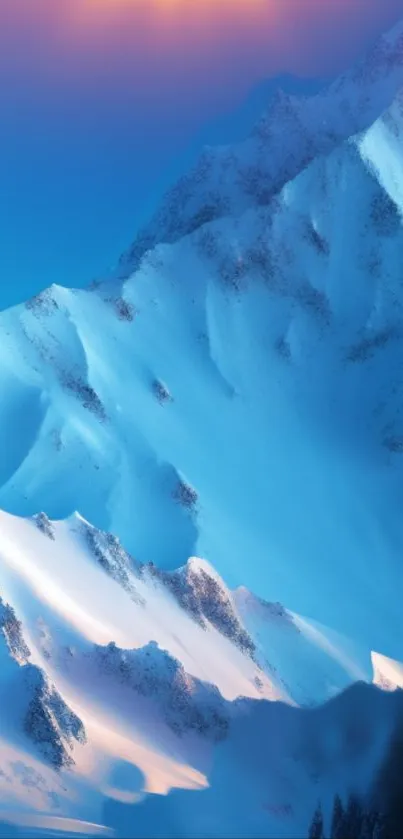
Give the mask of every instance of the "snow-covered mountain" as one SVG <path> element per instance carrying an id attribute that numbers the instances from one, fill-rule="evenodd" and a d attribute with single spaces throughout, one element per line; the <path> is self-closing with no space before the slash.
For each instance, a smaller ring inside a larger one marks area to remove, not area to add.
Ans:
<path id="1" fill-rule="evenodd" d="M 0 618 L 1 686 L 0 806 L 19 824 L 35 828 L 35 809 L 56 820 L 59 829 L 78 830 L 91 832 L 89 825 L 112 826 L 120 836 L 215 835 L 221 818 L 233 835 L 301 835 L 320 794 L 330 810 L 335 789 L 346 789 L 357 770 L 362 788 L 378 767 L 394 726 L 403 714 L 400 692 L 386 694 L 363 683 L 372 679 L 366 656 L 329 630 L 288 611 L 281 604 L 265 602 L 242 587 L 232 593 L 208 563 L 194 558 L 177 571 L 166 571 L 134 561 L 114 537 L 96 530 L 77 514 L 66 521 L 52 522 L 43 514 L 28 521 L 3 513 L 0 518 L 0 585 L 3 595 Z M 231 803 L 238 785 L 246 785 L 240 813 Z M 360 709 L 360 734 L 355 717 L 357 704 Z M 200 800 L 189 795 L 189 790 L 199 790 Z M 374 673 L 377 683 L 379 669 L 374 656 Z M 139 810 L 133 824 L 132 804 Z M 166 804 L 158 803 L 169 792 Z"/>
<path id="2" fill-rule="evenodd" d="M 105 824 L 122 836 L 306 836 L 318 798 L 329 817 L 335 793 L 368 792 L 396 726 L 402 721 L 402 484 L 403 220 L 403 28 L 400 24 L 360 64 L 325 91 L 306 99 L 279 95 L 248 140 L 236 147 L 207 151 L 194 171 L 178 184 L 122 262 L 120 275 L 81 291 L 54 286 L 26 304 L 0 313 L 0 698 L 0 803 L 4 822 L 18 823 L 23 831 L 106 832 Z"/>
<path id="3" fill-rule="evenodd" d="M 340 78 L 326 90 L 308 98 L 298 97 L 279 91 L 268 112 L 264 114 L 247 140 L 236 146 L 206 149 L 194 171 L 183 177 L 168 194 L 165 201 L 150 224 L 139 234 L 129 251 L 122 257 L 121 266 L 124 274 L 129 274 L 139 266 L 146 251 L 162 242 L 175 242 L 204 224 L 228 215 L 239 216 L 250 208 L 269 205 L 276 194 L 318 156 L 329 153 L 343 142 L 369 128 L 390 105 L 402 83 L 402 59 L 403 25 L 400 23 L 377 43 L 353 70 Z"/>

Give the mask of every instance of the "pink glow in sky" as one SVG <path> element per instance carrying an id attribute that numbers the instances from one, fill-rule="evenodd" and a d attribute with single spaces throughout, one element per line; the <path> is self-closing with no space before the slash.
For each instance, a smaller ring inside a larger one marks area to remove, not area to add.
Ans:
<path id="1" fill-rule="evenodd" d="M 226 102 L 235 101 L 257 81 L 265 76 L 285 72 L 301 75 L 321 75 L 336 72 L 348 65 L 363 46 L 384 28 L 388 28 L 403 9 L 401 0 L 257 0 L 2 0 L 0 7 L 0 43 L 4 52 L 2 62 L 8 72 L 11 84 L 19 84 L 25 70 L 30 72 L 28 85 L 79 85 L 81 89 L 98 85 L 98 95 L 102 97 L 102 86 L 119 83 L 136 88 L 143 84 L 143 94 L 160 99 L 168 95 L 178 98 L 190 91 L 204 100 Z"/>
<path id="2" fill-rule="evenodd" d="M 0 136 L 0 278 L 0 308 L 56 280 L 69 285 L 84 283 L 112 265 L 134 235 L 136 225 L 154 204 L 167 181 L 188 166 L 187 153 L 207 124 L 241 106 L 248 93 L 263 79 L 285 73 L 306 77 L 332 75 L 348 67 L 371 41 L 403 15 L 403 0 L 0 0 L 0 110 L 2 121 Z M 205 133 L 205 142 L 217 142 L 217 138 Z"/>

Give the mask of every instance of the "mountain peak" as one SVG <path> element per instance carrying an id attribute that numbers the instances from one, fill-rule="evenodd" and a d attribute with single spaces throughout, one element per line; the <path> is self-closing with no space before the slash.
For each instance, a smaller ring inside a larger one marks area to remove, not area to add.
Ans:
<path id="1" fill-rule="evenodd" d="M 378 653 L 371 652 L 371 657 L 373 669 L 373 683 L 384 690 L 391 691 L 399 689 L 403 689 L 403 663 L 394 660 Z"/>
<path id="2" fill-rule="evenodd" d="M 388 108 L 403 83 L 403 24 L 399 23 L 366 54 L 351 71 L 345 73 L 324 90 L 310 96 L 295 96 L 280 90 L 272 97 L 269 109 L 258 122 L 248 139 L 231 148 L 205 149 L 192 172 L 182 178 L 169 191 L 151 222 L 138 234 L 130 250 L 122 256 L 120 267 L 123 280 L 138 268 L 145 253 L 161 242 L 172 242 L 205 224 L 226 215 L 238 215 L 258 200 L 265 205 L 293 178 L 309 164 L 315 156 L 327 153 L 337 145 L 365 129 Z M 256 181 L 260 183 L 257 197 Z"/>
<path id="3" fill-rule="evenodd" d="M 384 40 L 357 67 L 314 96 L 297 97 L 279 93 L 250 137 L 237 145 L 208 150 L 172 191 L 128 258 L 124 280 L 74 292 L 57 290 L 0 315 L 0 451 L 0 516 L 0 609 L 1 701 L 8 714 L 2 733 L 16 749 L 25 717 L 37 749 L 23 760 L 50 761 L 93 807 L 128 794 L 111 782 L 110 769 L 135 762 L 143 774 L 139 792 L 165 793 L 175 786 L 186 816 L 198 800 L 204 820 L 192 822 L 203 835 L 248 824 L 245 835 L 307 835 L 308 807 L 343 780 L 368 786 L 368 743 L 379 756 L 387 718 L 376 710 L 400 706 L 402 698 L 356 680 L 374 681 L 389 690 L 401 684 L 402 503 L 403 404 L 401 359 L 403 351 L 402 226 L 402 114 L 396 93 L 403 86 L 399 30 Z M 71 760 L 86 730 L 88 736 L 85 757 L 74 775 Z M 154 794 L 144 804 L 157 814 L 163 806 Z M 203 787 L 206 793 L 192 800 L 183 790 Z M 144 825 L 129 815 L 141 835 Z"/>

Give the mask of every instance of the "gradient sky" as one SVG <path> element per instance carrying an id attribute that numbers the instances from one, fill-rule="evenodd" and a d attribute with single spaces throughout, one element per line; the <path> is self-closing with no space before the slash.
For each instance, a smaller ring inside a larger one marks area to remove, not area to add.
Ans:
<path id="1" fill-rule="evenodd" d="M 260 98 L 250 99 L 249 110 L 241 107 L 247 95 L 260 81 L 284 72 L 303 77 L 326 77 L 345 69 L 379 33 L 403 15 L 403 0 L 0 0 L 0 308 L 19 301 L 53 282 L 80 286 L 106 271 L 129 244 L 137 226 L 155 204 L 162 190 L 188 163 L 201 141 L 226 141 L 248 129 Z"/>

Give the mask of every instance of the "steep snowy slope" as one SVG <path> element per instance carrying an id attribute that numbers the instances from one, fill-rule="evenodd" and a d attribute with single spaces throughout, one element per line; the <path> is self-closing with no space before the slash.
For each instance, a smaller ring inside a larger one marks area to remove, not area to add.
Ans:
<path id="1" fill-rule="evenodd" d="M 231 593 L 207 562 L 193 558 L 177 572 L 166 572 L 135 563 L 115 538 L 96 530 L 77 515 L 66 522 L 51 522 L 43 515 L 31 521 L 20 520 L 2 513 L 0 517 L 0 583 L 7 600 L 15 610 L 29 640 L 29 654 L 24 652 L 24 661 L 35 652 L 46 670 L 56 679 L 52 667 L 71 675 L 82 689 L 87 680 L 89 693 L 94 697 L 95 683 L 88 668 L 102 669 L 101 652 L 105 648 L 110 662 L 117 662 L 121 670 L 119 648 L 131 651 L 126 663 L 130 669 L 130 656 L 141 662 L 140 647 L 151 652 L 150 642 L 174 661 L 180 661 L 188 675 L 217 687 L 224 698 L 233 699 L 240 695 L 256 698 L 282 699 L 296 704 L 316 704 L 356 680 L 371 678 L 370 650 L 357 651 L 354 659 L 343 658 L 343 646 L 324 642 L 327 630 L 320 636 L 312 624 L 288 612 L 282 606 L 261 601 L 244 589 Z M 306 697 L 294 697 L 297 668 L 316 671 L 318 681 L 311 677 L 306 683 Z M 22 639 L 16 645 L 18 650 L 24 650 Z M 261 630 L 262 622 L 266 624 L 264 636 Z M 77 675 L 83 667 L 88 671 Z"/>
<path id="2" fill-rule="evenodd" d="M 400 478 L 402 442 L 400 368 L 402 290 L 399 256 L 403 242 L 399 208 L 368 163 L 370 134 L 345 144 L 317 160 L 281 191 L 272 204 L 209 224 L 175 244 L 158 246 L 120 289 L 115 284 L 80 293 L 55 287 L 39 299 L 2 314 L 1 422 L 2 448 L 0 506 L 28 516 L 44 508 L 54 518 L 69 516 L 75 508 L 97 526 L 116 534 L 139 561 L 173 569 L 193 555 L 205 556 L 233 587 L 244 584 L 265 598 L 273 598 L 399 660 L 400 603 L 396 593 L 403 588 Z M 401 177 L 400 159 L 395 160 L 394 183 Z"/>
<path id="3" fill-rule="evenodd" d="M 181 837 L 251 836 L 265 839 L 269 836 L 296 839 L 307 836 L 310 817 L 320 799 L 325 819 L 325 836 L 329 835 L 330 819 L 335 788 L 342 797 L 353 791 L 359 795 L 366 792 L 380 767 L 392 733 L 402 719 L 402 693 L 388 695 L 360 683 L 323 707 L 309 712 L 285 707 L 275 703 L 240 703 L 233 721 L 230 738 L 219 747 L 208 788 L 200 792 L 175 791 L 166 798 L 147 797 L 136 809 L 136 815 L 121 803 L 112 802 L 105 808 L 105 820 L 110 824 L 119 824 L 119 835 L 127 837 Z"/>
<path id="4" fill-rule="evenodd" d="M 227 834 L 302 836 L 319 796 L 330 808 L 334 793 L 353 781 L 368 790 L 401 706 L 401 662 L 403 383 L 403 294 L 401 260 L 403 245 L 403 26 L 399 26 L 364 61 L 323 94 L 302 101 L 280 97 L 249 140 L 235 149 L 208 153 L 194 173 L 178 185 L 127 259 L 123 276 L 80 292 L 55 286 L 24 305 L 0 314 L 0 509 L 0 607 L 1 701 L 0 802 L 5 809 L 26 803 L 26 827 L 42 829 L 32 812 L 116 827 L 119 835 L 171 835 L 217 835 L 218 823 Z M 373 680 L 386 692 L 355 682 Z M 124 809 L 148 795 L 138 809 Z"/>
<path id="5" fill-rule="evenodd" d="M 35 744 L 49 763 L 58 769 L 73 764 L 69 752 L 73 741 L 85 743 L 85 731 L 80 721 L 69 709 L 38 667 L 29 664 L 30 652 L 23 638 L 21 624 L 17 619 L 13 608 L 1 601 L 0 606 L 1 612 L 0 623 L 1 629 L 0 640 L 1 672 L 0 695 L 0 705 L 3 709 L 13 696 L 13 702 L 8 717 L 12 717 L 13 727 L 22 733 Z M 3 728 L 5 720 L 3 714 L 1 722 Z"/>
<path id="6" fill-rule="evenodd" d="M 82 722 L 67 705 L 60 694 L 42 670 L 30 662 L 31 652 L 24 639 L 23 627 L 10 604 L 0 601 L 0 821 L 24 821 L 24 811 L 57 811 L 70 806 L 75 797 L 75 783 L 73 779 L 61 781 L 60 772 L 68 773 L 74 765 L 73 755 L 76 749 L 86 745 L 86 735 Z"/>
<path id="7" fill-rule="evenodd" d="M 175 573 L 137 564 L 114 537 L 96 530 L 77 515 L 64 522 L 52 522 L 43 514 L 29 521 L 2 514 L 0 520 L 0 588 L 7 600 L 0 603 L 1 680 L 0 817 L 31 831 L 48 829 L 52 824 L 60 831 L 93 835 L 106 824 L 120 835 L 215 835 L 222 817 L 227 829 L 258 836 L 267 831 L 298 836 L 320 794 L 331 801 L 341 779 L 348 785 L 349 740 L 357 701 L 331 716 L 332 742 L 341 738 L 337 760 L 327 742 L 328 721 L 296 706 L 316 706 L 365 675 L 369 651 L 352 659 L 331 632 L 288 612 L 281 604 L 264 602 L 243 588 L 231 593 L 207 562 L 194 558 Z M 375 774 L 387 734 L 401 705 L 377 704 L 371 693 L 362 694 L 369 705 L 365 731 L 372 731 L 369 740 L 356 735 L 354 750 L 361 785 Z M 156 799 L 174 789 L 212 791 L 205 800 L 172 796 L 163 806 Z M 246 785 L 241 811 L 229 804 L 238 785 Z M 253 742 L 261 736 L 271 745 L 262 759 Z M 137 815 L 125 805 L 139 804 L 145 796 L 152 796 Z M 189 809 L 202 807 L 196 820 L 189 820 Z M 269 699 L 273 710 L 258 711 L 257 699 L 264 707 Z M 258 786 L 250 781 L 261 774 L 260 759 L 265 769 Z M 245 742 L 252 744 L 248 757 L 245 753 Z M 167 834 L 163 825 L 175 821 Z M 29 779 L 30 795 L 23 790 Z M 176 832 L 177 818 L 184 825 Z"/>
<path id="8" fill-rule="evenodd" d="M 234 592 L 234 600 L 241 619 L 253 639 L 256 646 L 255 656 L 264 670 L 283 686 L 290 698 L 299 706 L 310 706 L 326 700 L 354 681 L 371 679 L 372 670 L 365 650 L 359 650 L 351 641 L 312 621 L 308 621 L 302 617 L 288 611 L 279 603 L 267 603 L 241 587 Z"/>
<path id="9" fill-rule="evenodd" d="M 403 24 L 400 23 L 377 44 L 353 70 L 340 78 L 325 91 L 304 99 L 280 92 L 267 113 L 263 115 L 251 137 L 237 146 L 214 149 L 207 148 L 194 170 L 183 178 L 170 192 L 152 222 L 140 233 L 129 251 L 121 258 L 121 269 L 125 276 L 137 268 L 145 252 L 160 242 L 173 242 L 204 224 L 227 215 L 239 215 L 254 205 L 266 206 L 287 182 L 293 178 L 317 156 L 328 153 L 343 141 L 369 127 L 390 104 L 403 82 Z"/>

